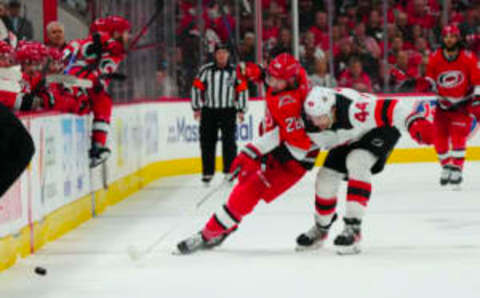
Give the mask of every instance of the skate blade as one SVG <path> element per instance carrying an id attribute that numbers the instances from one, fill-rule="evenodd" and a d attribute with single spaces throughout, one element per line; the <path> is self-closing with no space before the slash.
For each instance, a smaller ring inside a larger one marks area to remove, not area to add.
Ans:
<path id="1" fill-rule="evenodd" d="M 351 246 L 336 246 L 338 255 L 352 255 L 359 254 L 361 251 L 361 247 L 358 245 L 360 244 L 355 244 Z"/>
<path id="2" fill-rule="evenodd" d="M 183 253 L 179 250 L 177 249 L 179 248 L 175 248 L 171 253 L 172 255 L 179 256 L 183 256 L 188 255 L 187 253 Z"/>
<path id="3" fill-rule="evenodd" d="M 184 256 L 192 254 L 196 251 L 195 250 L 183 251 L 181 251 L 178 247 L 174 247 L 176 248 L 170 253 L 173 255 L 180 256 Z"/>
<path id="4" fill-rule="evenodd" d="M 297 245 L 295 249 L 296 252 L 301 252 L 312 251 L 320 249 L 324 247 L 325 241 L 319 241 L 309 246 L 305 246 Z"/>

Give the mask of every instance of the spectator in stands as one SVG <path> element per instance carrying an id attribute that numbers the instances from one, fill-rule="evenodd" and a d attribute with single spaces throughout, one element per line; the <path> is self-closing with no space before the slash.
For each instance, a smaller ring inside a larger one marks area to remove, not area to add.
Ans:
<path id="1" fill-rule="evenodd" d="M 8 15 L 7 7 L 5 3 L 0 1 L 0 18 L 3 22 L 6 28 L 11 31 L 12 29 L 11 21 Z"/>
<path id="2" fill-rule="evenodd" d="M 428 58 L 429 54 L 430 56 L 431 50 L 426 39 L 424 37 L 420 37 L 416 39 L 415 44 L 414 51 L 420 54 L 424 57 L 427 56 Z"/>
<path id="3" fill-rule="evenodd" d="M 268 50 L 269 50 L 274 47 L 278 40 L 280 31 L 280 27 L 275 23 L 274 18 L 273 16 L 269 15 L 265 18 L 263 29 L 263 35 L 262 33 L 264 43 L 265 43 Z"/>
<path id="4" fill-rule="evenodd" d="M 340 50 L 340 42 L 342 38 L 342 36 L 341 27 L 338 25 L 333 25 L 332 28 L 332 39 L 333 49 L 332 51 L 333 57 L 337 56 Z M 322 50 L 327 51 L 328 51 L 330 47 L 330 44 L 327 45 L 329 46 L 325 49 Z"/>
<path id="5" fill-rule="evenodd" d="M 319 86 L 332 88 L 337 86 L 337 83 L 334 77 L 329 73 L 328 72 L 327 57 L 323 57 L 315 60 L 315 70 L 313 74 L 309 76 L 310 83 L 312 87 L 315 86 Z"/>
<path id="6" fill-rule="evenodd" d="M 387 51 L 388 53 L 391 49 L 393 42 L 393 41 L 399 34 L 399 32 L 396 25 L 394 24 L 388 24 L 387 27 Z M 384 45 L 385 47 L 383 40 L 379 42 L 379 46 L 381 50 L 381 56 L 383 59 L 384 53 Z"/>
<path id="7" fill-rule="evenodd" d="M 340 74 L 346 69 L 348 64 L 350 60 L 353 55 L 353 43 L 351 39 L 349 38 L 345 38 L 341 40 L 340 45 L 340 49 L 338 55 L 335 57 L 334 62 L 335 74 L 339 75 Z"/>
<path id="8" fill-rule="evenodd" d="M 56 21 L 52 21 L 46 26 L 47 36 L 48 39 L 45 45 L 59 49 L 61 52 L 67 45 L 67 43 L 65 39 L 64 29 L 64 25 L 61 23 Z"/>
<path id="9" fill-rule="evenodd" d="M 315 36 L 313 32 L 310 31 L 306 33 L 305 38 L 304 44 L 299 46 L 300 61 L 303 67 L 304 67 L 308 74 L 313 74 L 315 67 L 315 63 L 317 59 L 325 58 L 325 54 L 315 43 Z"/>
<path id="10" fill-rule="evenodd" d="M 314 25 L 315 20 L 312 11 L 314 11 L 314 7 L 313 2 L 312 0 L 300 0 L 299 3 L 299 26 L 300 32 L 304 32 Z"/>
<path id="11" fill-rule="evenodd" d="M 365 37 L 362 27 L 364 28 L 364 25 L 361 23 L 356 26 L 355 34 L 352 39 L 353 39 L 353 46 L 352 50 L 354 55 L 362 62 L 363 71 L 369 74 L 373 86 L 377 89 L 380 83 L 379 64 L 378 59 L 380 54 L 380 50 L 375 40 L 371 37 Z M 368 43 L 368 39 L 373 43 L 370 48 L 367 45 Z"/>
<path id="12" fill-rule="evenodd" d="M 84 15 L 88 13 L 88 5 L 87 0 L 64 0 L 66 3 L 68 5 L 72 8 L 74 9 L 81 14 Z"/>
<path id="13" fill-rule="evenodd" d="M 432 29 L 436 23 L 436 19 L 435 15 L 438 11 L 438 4 L 435 4 L 435 1 L 429 1 L 428 4 L 426 0 L 413 0 L 408 3 L 406 10 L 406 14 L 408 15 L 408 25 L 412 26 L 418 24 L 423 28 L 421 29 L 427 30 Z"/>
<path id="14" fill-rule="evenodd" d="M 246 32 L 243 41 L 240 47 L 240 52 L 241 60 L 247 62 L 254 62 L 255 60 L 255 37 L 254 33 L 250 32 Z"/>
<path id="15" fill-rule="evenodd" d="M 368 74 L 363 71 L 362 63 L 357 57 L 352 57 L 349 64 L 349 68 L 343 72 L 340 76 L 338 83 L 338 87 L 345 87 L 352 88 L 358 91 L 363 92 L 372 92 L 372 87 L 371 80 Z"/>
<path id="16" fill-rule="evenodd" d="M 397 58 L 397 63 L 391 68 L 389 81 L 391 85 L 391 89 L 395 92 L 407 92 L 415 90 L 416 77 L 418 79 L 418 65 L 409 65 L 409 57 L 407 51 L 399 51 Z"/>
<path id="17" fill-rule="evenodd" d="M 425 35 L 422 29 L 419 25 L 413 25 L 411 29 L 412 37 L 411 35 L 412 40 L 412 44 L 411 47 L 414 47 L 414 45 L 417 39 L 425 36 Z"/>
<path id="18" fill-rule="evenodd" d="M 349 21 L 348 21 L 347 25 L 348 25 L 350 30 L 354 30 L 356 25 L 360 22 L 361 19 L 360 18 L 358 12 L 358 6 L 353 4 L 348 6 L 347 5 L 346 14 L 346 15 Z"/>
<path id="19" fill-rule="evenodd" d="M 380 57 L 381 52 L 379 47 L 378 44 L 374 38 L 367 35 L 366 34 L 365 24 L 361 23 L 359 23 L 355 28 L 354 33 L 352 38 L 354 43 L 358 45 L 362 51 L 368 52 L 372 57 L 376 59 Z"/>
<path id="20" fill-rule="evenodd" d="M 373 10 L 372 5 L 372 1 L 370 0 L 357 0 L 357 13 L 359 21 L 363 22 L 361 23 L 366 23 L 366 22 L 371 11 Z"/>
<path id="21" fill-rule="evenodd" d="M 264 9 L 268 11 L 270 14 L 274 15 L 278 15 L 285 14 L 287 11 L 287 0 L 263 0 L 263 5 Z"/>
<path id="22" fill-rule="evenodd" d="M 369 36 L 375 38 L 378 42 L 383 40 L 383 26 L 381 18 L 379 13 L 378 10 L 372 10 L 369 15 L 368 24 L 367 23 L 366 34 Z"/>
<path id="23" fill-rule="evenodd" d="M 278 42 L 276 46 L 271 50 L 270 55 L 272 57 L 274 57 L 282 53 L 292 53 L 292 38 L 290 29 L 286 28 L 282 28 L 280 32 L 280 34 Z"/>
<path id="24" fill-rule="evenodd" d="M 396 60 L 399 52 L 403 50 L 404 50 L 404 46 L 403 39 L 401 35 L 399 35 L 393 39 L 392 46 L 388 56 L 388 62 L 391 64 L 395 64 L 397 63 Z"/>
<path id="25" fill-rule="evenodd" d="M 33 26 L 30 20 L 20 16 L 21 8 L 21 3 L 17 0 L 10 0 L 8 7 L 9 16 L 11 21 L 12 27 L 12 32 L 17 36 L 18 40 L 29 40 L 33 39 L 34 32 L 33 30 Z"/>
<path id="26" fill-rule="evenodd" d="M 466 13 L 466 17 L 464 21 L 459 25 L 459 29 L 460 29 L 463 36 L 467 36 L 471 34 L 477 34 L 480 26 L 480 18 L 478 9 L 469 9 Z"/>
<path id="27" fill-rule="evenodd" d="M 404 42 L 413 42 L 411 31 L 412 26 L 416 25 L 414 24 L 409 24 L 408 22 L 408 18 L 407 14 L 403 12 L 399 12 L 397 16 L 396 17 L 396 21 L 397 29 L 402 35 L 404 39 Z"/>
<path id="28" fill-rule="evenodd" d="M 466 14 L 465 21 L 460 24 L 459 27 L 463 36 L 464 36 L 469 50 L 470 50 L 480 56 L 480 9 L 469 9 Z"/>
<path id="29" fill-rule="evenodd" d="M 326 12 L 322 11 L 318 11 L 315 15 L 315 25 L 310 28 L 309 31 L 313 33 L 315 37 L 315 44 L 322 44 L 324 41 L 324 39 L 328 39 L 328 17 Z"/>

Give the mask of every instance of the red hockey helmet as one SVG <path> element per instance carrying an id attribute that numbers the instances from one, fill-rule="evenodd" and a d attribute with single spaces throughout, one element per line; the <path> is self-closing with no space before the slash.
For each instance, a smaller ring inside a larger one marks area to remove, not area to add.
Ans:
<path id="1" fill-rule="evenodd" d="M 449 34 L 457 36 L 459 39 L 461 35 L 460 32 L 460 31 L 457 25 L 453 24 L 445 26 L 442 30 L 442 37 L 444 37 Z"/>
<path id="2" fill-rule="evenodd" d="M 267 70 L 269 76 L 273 77 L 277 79 L 288 80 L 298 75 L 301 67 L 299 62 L 290 54 L 286 53 L 282 53 L 274 58 L 270 63 Z"/>
<path id="3" fill-rule="evenodd" d="M 19 63 L 24 64 L 35 64 L 42 63 L 48 55 L 48 50 L 46 46 L 41 43 L 37 42 L 22 42 L 18 48 L 17 46 L 16 55 L 16 59 Z"/>
<path id="4" fill-rule="evenodd" d="M 107 16 L 109 17 L 100 18 L 96 20 L 92 23 L 90 28 L 90 32 L 104 32 L 109 34 L 113 34 L 115 32 L 122 32 L 129 31 L 131 27 L 130 22 L 126 19 L 122 17 L 118 16 Z"/>

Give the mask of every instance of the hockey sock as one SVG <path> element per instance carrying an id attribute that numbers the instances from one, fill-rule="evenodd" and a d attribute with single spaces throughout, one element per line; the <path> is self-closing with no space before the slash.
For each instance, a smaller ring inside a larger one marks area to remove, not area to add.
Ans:
<path id="1" fill-rule="evenodd" d="M 457 148 L 451 151 L 453 156 L 451 157 L 452 161 L 451 164 L 457 168 L 461 169 L 462 171 L 465 159 L 465 148 L 461 149 L 457 149 Z"/>
<path id="2" fill-rule="evenodd" d="M 331 221 L 335 213 L 337 202 L 337 197 L 329 198 L 323 198 L 317 195 L 316 194 L 315 203 L 315 220 L 320 226 L 324 226 L 328 225 Z"/>
<path id="3" fill-rule="evenodd" d="M 92 130 L 92 141 L 96 143 L 100 144 L 103 146 L 105 146 L 109 129 L 109 123 L 99 120 L 94 120 Z"/>
<path id="4" fill-rule="evenodd" d="M 359 180 L 349 179 L 348 182 L 347 196 L 346 211 L 345 217 L 350 218 L 356 218 L 361 219 L 365 212 L 372 190 L 372 186 L 370 182 L 361 181 Z"/>
<path id="5" fill-rule="evenodd" d="M 207 241 L 213 238 L 215 238 L 225 234 L 227 234 L 236 229 L 241 219 L 240 217 L 234 215 L 227 206 L 228 205 L 223 205 L 218 211 L 213 214 L 202 231 L 202 235 Z"/>

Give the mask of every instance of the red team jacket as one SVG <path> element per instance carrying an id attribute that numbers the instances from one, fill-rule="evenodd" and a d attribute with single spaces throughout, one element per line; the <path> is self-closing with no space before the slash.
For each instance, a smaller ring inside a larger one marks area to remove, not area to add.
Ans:
<path id="1" fill-rule="evenodd" d="M 441 108 L 445 109 L 449 109 L 457 105 L 469 100 L 470 96 L 475 93 L 480 93 L 480 76 L 477 58 L 471 52 L 464 50 L 460 50 L 458 57 L 452 61 L 448 61 L 444 56 L 442 49 L 438 49 L 429 57 L 429 61 L 427 65 L 426 78 L 433 83 L 437 90 L 437 94 L 439 95 L 438 102 Z"/>

